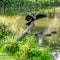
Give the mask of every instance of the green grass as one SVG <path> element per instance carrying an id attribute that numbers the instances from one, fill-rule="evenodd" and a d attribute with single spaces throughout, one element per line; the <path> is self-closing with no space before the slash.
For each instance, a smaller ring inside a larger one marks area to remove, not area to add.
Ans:
<path id="1" fill-rule="evenodd" d="M 18 60 L 19 59 L 19 60 L 29 60 L 30 59 L 30 60 L 32 59 L 32 60 L 36 60 L 36 59 L 39 60 L 40 59 L 42 60 L 43 59 L 43 60 L 46 60 L 47 59 L 47 60 L 51 60 L 53 58 L 52 55 L 50 53 L 48 53 L 50 51 L 50 48 L 49 47 L 44 48 L 42 52 L 39 47 L 38 44 L 36 43 L 36 39 L 35 36 L 31 36 L 29 37 L 29 36 L 26 36 L 25 38 L 23 38 L 23 40 L 18 42 L 13 39 L 11 37 L 10 38 L 8 37 L 8 39 L 7 38 L 5 38 L 5 41 L 2 40 L 4 44 L 2 45 L 2 47 L 0 47 L 2 49 L 0 50 L 0 58 L 1 60 Z M 6 50 L 6 46 L 8 46 L 10 48 L 8 51 Z M 19 47 L 19 50 L 18 51 L 16 50 Z M 17 47 L 16 42 L 18 44 L 18 47 Z M 15 53 L 13 53 L 15 51 Z M 46 56 L 44 57 L 44 56 Z M 10 42 L 10 43 L 9 43 Z M 16 47 L 15 46 L 16 46 Z M 17 48 L 16 48 L 17 47 Z M 48 56 L 48 57 L 47 57 Z"/>
<path id="2" fill-rule="evenodd" d="M 17 59 L 11 56 L 9 56 L 7 55 L 9 54 L 0 52 L 0 60 L 15 60 Z"/>

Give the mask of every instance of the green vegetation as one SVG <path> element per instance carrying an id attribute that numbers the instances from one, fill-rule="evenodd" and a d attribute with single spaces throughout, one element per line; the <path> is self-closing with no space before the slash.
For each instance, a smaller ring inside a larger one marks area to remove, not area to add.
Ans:
<path id="1" fill-rule="evenodd" d="M 11 36 L 7 36 L 7 35 L 4 36 L 5 38 L 1 37 L 2 38 L 0 42 L 0 54 L 1 54 L 1 56 L 0 56 L 2 60 L 4 59 L 2 58 L 4 55 L 5 59 L 8 59 L 11 60 L 11 59 L 14 60 L 15 59 L 15 60 L 18 60 L 19 59 L 19 60 L 52 60 L 53 59 L 53 56 L 51 55 L 51 53 L 49 53 L 50 52 L 50 48 L 49 47 L 47 47 L 42 50 L 41 51 L 37 43 L 36 40 L 35 36 L 31 36 L 29 37 L 29 36 L 24 37 L 23 40 L 20 41 L 19 42 L 12 38 L 11 38 Z M 2 54 L 4 54 L 2 55 Z M 10 58 L 12 58 L 10 59 Z M 8 32 L 8 31 L 7 31 Z M 9 34 L 9 33 L 8 34 Z M 15 58 L 14 58 L 15 57 Z"/>
<path id="2" fill-rule="evenodd" d="M 60 28 L 59 30 L 60 25 L 58 24 L 59 25 L 58 29 L 59 31 L 58 30 L 59 33 L 55 35 L 51 36 L 53 37 L 46 38 L 47 41 L 49 41 L 51 42 L 47 44 L 46 42 L 45 44 L 46 41 L 44 41 L 44 44 L 45 47 L 42 51 L 38 45 L 36 37 L 34 35 L 32 36 L 27 35 L 27 36 L 22 39 L 21 41 L 17 41 L 14 39 L 16 37 L 18 36 L 16 35 L 20 32 L 19 30 L 15 31 L 17 28 L 14 30 L 11 28 L 10 27 L 13 25 L 10 26 L 9 24 L 6 26 L 6 21 L 7 23 L 10 23 L 5 20 L 5 23 L 0 25 L 1 28 L 0 29 L 1 31 L 0 32 L 3 37 L 1 37 L 0 42 L 0 47 L 1 49 L 0 50 L 1 56 L 0 56 L 2 60 L 4 59 L 1 57 L 5 56 L 6 56 L 5 59 L 7 59 L 7 58 L 11 60 L 13 59 L 18 60 L 18 59 L 23 60 L 21 59 L 26 60 L 30 60 L 28 59 L 32 60 L 30 59 L 35 60 L 41 60 L 39 59 L 44 60 L 44 59 L 47 60 L 52 60 L 53 58 L 51 54 L 52 53 L 48 53 L 50 52 L 50 48 L 52 47 L 55 48 L 59 46 L 57 45 L 60 43 L 58 43 L 60 39 L 59 36 L 60 36 L 59 32 L 60 33 Z M 41 19 L 35 22 L 40 23 L 36 25 L 38 26 L 34 27 L 33 32 L 33 33 L 38 31 L 43 32 L 47 29 L 45 28 L 49 28 L 48 27 L 47 25 L 51 22 L 50 21 L 54 20 L 49 18 L 49 20 L 47 20 L 45 18 Z M 5 16 L 5 19 L 7 17 L 8 20 L 8 18 L 11 19 L 9 18 L 11 17 Z M 53 45 L 53 43 L 55 40 L 58 44 L 54 43 Z M 17 25 L 19 29 L 20 26 L 21 25 Z M 13 39 L 13 34 L 12 36 L 13 33 L 14 31 L 14 37 Z M 1 33 L 3 32 L 3 29 L 5 34 Z M 56 37 L 56 36 L 58 36 L 58 41 Z M 47 45 L 51 47 L 46 47 Z M 4 28 L 6 27 L 6 31 Z M 12 20 L 14 17 L 11 18 Z M 15 24 L 18 23 L 17 21 Z M 13 22 L 9 22 L 11 23 L 13 23 Z M 23 26 L 22 26 L 23 28 L 25 27 Z M 22 21 L 21 24 L 23 21 L 22 19 Z M 8 29 L 10 28 L 10 30 Z M 16 33 L 17 31 L 18 33 Z M 20 21 L 20 18 L 19 19 Z M 3 56 L 2 55 L 3 53 Z"/>
<path id="3" fill-rule="evenodd" d="M 25 15 L 33 12 L 36 13 L 36 12 L 39 13 L 41 12 L 42 14 L 42 12 L 47 13 L 50 17 L 52 14 L 53 17 L 54 15 L 55 8 L 60 6 L 60 1 L 58 0 L 43 0 L 45 1 L 39 0 L 33 0 L 35 1 L 29 0 L 11 0 L 13 1 L 9 0 L 3 0 L 1 1 L 0 2 L 0 14 L 5 15 L 3 14 L 8 15 Z M 51 15 L 50 15 L 50 14 L 51 14 Z"/>
<path id="4" fill-rule="evenodd" d="M 60 50 L 60 22 L 59 24 L 60 20 L 60 0 L 0 0 L 0 60 L 53 60 L 53 57 L 51 53 L 52 50 L 56 49 Z M 32 35 L 31 37 L 28 33 L 22 40 L 19 41 L 16 41 L 16 39 L 20 33 L 22 33 L 26 28 L 27 27 L 26 24 L 25 18 L 27 14 L 31 14 L 30 15 L 33 13 L 37 13 L 35 14 L 41 13 L 45 13 L 47 16 L 47 18 L 43 18 L 35 21 L 36 25 L 32 30 Z M 40 35 L 39 38 L 41 38 L 43 43 L 42 44 L 42 49 L 37 42 L 38 41 L 36 36 L 34 35 L 36 32 L 40 32 L 45 33 L 45 32 L 47 33 L 49 29 L 49 32 L 51 32 L 55 29 L 57 32 L 57 34 L 52 34 L 52 36 L 50 37 L 45 37 L 44 39 L 43 35 Z"/>

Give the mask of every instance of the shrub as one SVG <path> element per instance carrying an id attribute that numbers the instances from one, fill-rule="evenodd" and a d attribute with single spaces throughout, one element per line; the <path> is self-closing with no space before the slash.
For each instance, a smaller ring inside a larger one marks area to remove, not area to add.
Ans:
<path id="1" fill-rule="evenodd" d="M 8 26 L 7 26 L 3 24 L 1 24 L 0 27 L 0 39 L 4 38 L 6 36 L 12 36 L 12 32 L 13 31 L 9 30 Z"/>
<path id="2" fill-rule="evenodd" d="M 13 43 L 9 45 L 6 46 L 6 50 L 7 52 L 12 54 L 12 55 L 16 53 L 18 50 L 19 52 L 19 46 L 17 42 L 16 42 L 14 43 Z"/>
<path id="3" fill-rule="evenodd" d="M 27 52 L 27 56 L 28 58 L 39 57 L 41 55 L 41 51 L 39 49 L 35 48 L 36 49 L 32 48 Z"/>
<path id="4" fill-rule="evenodd" d="M 38 47 L 36 40 L 34 36 L 30 36 L 32 37 L 29 37 L 27 41 L 26 40 L 25 44 L 20 44 L 20 50 L 19 55 L 21 60 L 52 60 L 52 56 L 49 52 L 50 48 L 48 47 L 42 50 L 40 50 L 40 47 Z"/>
<path id="5" fill-rule="evenodd" d="M 53 58 L 51 54 L 51 52 L 50 54 L 48 49 L 39 50 L 41 49 L 34 48 L 36 49 L 31 48 L 27 53 L 27 57 L 28 59 L 37 60 L 53 60 Z"/>

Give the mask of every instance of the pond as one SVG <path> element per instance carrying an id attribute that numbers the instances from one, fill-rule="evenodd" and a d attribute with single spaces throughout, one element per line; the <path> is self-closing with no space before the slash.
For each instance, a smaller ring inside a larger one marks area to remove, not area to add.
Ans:
<path id="1" fill-rule="evenodd" d="M 47 18 L 42 18 L 42 19 L 39 19 L 35 21 L 35 24 L 36 26 L 32 30 L 33 35 L 34 33 L 36 33 L 36 32 L 41 32 L 41 33 L 44 33 L 42 35 L 39 35 L 39 40 L 38 43 L 40 45 L 42 44 L 43 46 L 50 45 L 53 49 L 60 50 L 60 23 L 59 23 L 60 22 L 60 18 L 56 16 L 54 18 L 49 18 L 48 16 Z M 13 30 L 14 32 L 16 32 L 18 35 L 24 31 L 28 26 L 26 26 L 27 21 L 25 20 L 25 16 L 0 16 L 0 24 L 4 24 L 9 26 L 9 29 Z M 59 58 L 60 57 L 60 52 L 57 52 L 57 55 L 56 56 L 59 56 L 57 58 L 55 58 L 55 60 L 60 60 L 60 58 Z M 57 31 L 57 33 L 56 34 L 52 34 L 53 31 Z M 51 36 L 45 36 L 45 34 L 52 34 Z M 56 54 L 56 51 L 55 54 Z M 54 53 L 54 52 L 53 52 Z"/>
<path id="2" fill-rule="evenodd" d="M 60 23 L 60 18 L 56 16 L 53 18 L 49 18 L 49 17 L 36 20 L 35 23 L 36 26 L 32 29 L 32 33 L 40 32 L 44 34 L 51 34 L 53 35 L 51 36 L 47 36 L 44 38 L 50 42 L 53 41 L 51 42 L 57 44 L 59 41 L 60 43 L 60 36 L 59 38 L 60 34 L 60 25 L 59 21 Z M 17 33 L 18 35 L 24 31 L 28 26 L 26 26 L 27 21 L 25 20 L 25 16 L 21 16 L 17 15 L 19 16 L 0 16 L 0 24 L 4 24 L 9 26 L 9 30 L 10 29 Z M 55 31 L 56 31 L 57 31 L 57 34 L 53 34 L 51 33 Z M 41 34 L 41 36 L 42 36 L 42 35 Z M 58 45 L 59 45 L 60 44 L 58 44 Z"/>
<path id="3" fill-rule="evenodd" d="M 35 29 L 34 29 L 35 31 L 43 32 L 43 35 L 40 34 L 40 35 L 38 34 L 38 44 L 40 46 L 40 49 L 43 49 L 44 46 L 49 46 L 53 48 L 52 54 L 54 56 L 54 60 L 60 60 L 60 37 L 59 37 L 60 36 L 60 25 L 59 22 L 60 22 L 60 18 L 56 16 L 54 18 L 46 18 L 44 19 L 45 21 L 44 23 L 40 23 L 41 24 L 40 27 L 41 27 L 41 25 L 44 25 L 43 27 L 46 27 L 41 30 L 41 28 L 40 29 L 35 27 Z M 38 26 L 37 27 L 39 26 L 39 23 L 40 21 L 38 23 Z M 44 24 L 46 22 L 47 24 L 45 24 L 45 25 Z M 36 29 L 36 30 L 35 30 Z M 55 50 L 55 51 L 54 51 Z"/>

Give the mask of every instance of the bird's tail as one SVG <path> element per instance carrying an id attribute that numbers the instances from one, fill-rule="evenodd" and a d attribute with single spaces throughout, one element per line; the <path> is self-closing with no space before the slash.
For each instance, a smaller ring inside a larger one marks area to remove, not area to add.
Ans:
<path id="1" fill-rule="evenodd" d="M 29 26 L 30 25 L 32 21 L 30 21 L 27 23 L 25 24 Z"/>

